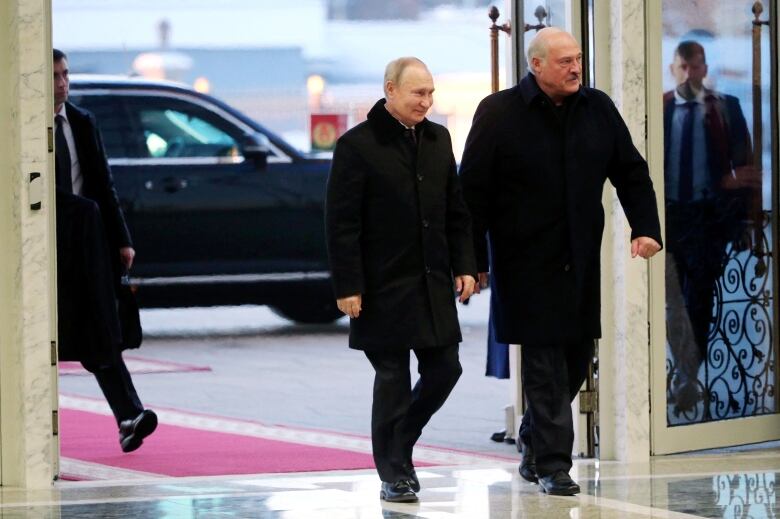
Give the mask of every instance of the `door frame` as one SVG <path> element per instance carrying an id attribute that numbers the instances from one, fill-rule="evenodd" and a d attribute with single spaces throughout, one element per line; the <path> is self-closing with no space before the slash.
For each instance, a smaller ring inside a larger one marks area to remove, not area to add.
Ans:
<path id="1" fill-rule="evenodd" d="M 742 418 L 738 418 L 688 425 L 667 426 L 666 365 L 666 348 L 665 275 L 664 260 L 650 262 L 649 310 L 650 342 L 651 454 L 656 455 L 769 441 L 780 438 L 780 413 Z M 647 158 L 659 198 L 659 208 L 663 206 L 663 157 L 664 151 L 662 85 L 663 72 L 662 67 L 662 2 L 646 2 L 646 51 L 648 116 L 647 125 Z M 773 23 L 769 26 L 773 73 L 771 112 L 773 142 L 772 147 L 772 230 L 773 250 L 777 251 L 778 170 L 777 159 L 778 134 L 777 97 L 778 71 L 777 62 L 777 0 L 764 0 Z M 773 261 L 774 271 L 772 275 L 774 316 L 772 323 L 775 328 L 774 343 L 776 367 L 778 362 L 778 311 L 777 307 L 778 281 L 777 261 Z M 665 226 L 664 211 L 659 211 L 662 225 Z M 775 376 L 780 377 L 776 368 Z"/>

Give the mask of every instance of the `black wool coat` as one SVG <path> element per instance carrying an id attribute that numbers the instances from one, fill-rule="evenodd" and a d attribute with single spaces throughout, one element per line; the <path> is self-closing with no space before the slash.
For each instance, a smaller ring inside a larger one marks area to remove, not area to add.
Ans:
<path id="1" fill-rule="evenodd" d="M 442 126 L 426 120 L 416 126 L 417 136 L 416 152 L 404 135 L 404 128 L 385 108 L 383 98 L 370 110 L 367 120 L 348 131 L 338 140 L 328 181 L 326 203 L 326 235 L 334 291 L 337 298 L 362 294 L 362 313 L 350 323 L 350 348 L 365 350 L 390 350 L 447 346 L 461 341 L 452 276 L 476 273 L 470 218 L 462 196 L 448 131 Z"/>
<path id="2" fill-rule="evenodd" d="M 58 351 L 60 360 L 76 360 L 96 366 L 113 364 L 122 349 L 130 346 L 122 339 L 123 323 L 118 316 L 116 295 L 123 269 L 119 255 L 119 248 L 133 245 L 118 199 L 101 136 L 92 113 L 66 102 L 66 112 L 73 134 L 83 180 L 82 196 L 57 191 L 56 199 L 57 207 L 56 215 L 58 268 Z"/>
<path id="3" fill-rule="evenodd" d="M 628 129 L 610 98 L 601 91 L 584 87 L 567 99 L 563 108 L 557 109 L 539 87 L 533 75 L 528 75 L 516 86 L 484 98 L 476 111 L 461 165 L 461 179 L 465 198 L 473 219 L 476 254 L 480 273 L 488 271 L 488 235 L 491 255 L 492 293 L 497 341 L 528 345 L 560 344 L 600 337 L 600 248 L 604 224 L 602 193 L 607 178 L 614 185 L 632 230 L 631 237 L 648 236 L 662 244 L 655 195 L 646 163 L 633 144 Z"/>

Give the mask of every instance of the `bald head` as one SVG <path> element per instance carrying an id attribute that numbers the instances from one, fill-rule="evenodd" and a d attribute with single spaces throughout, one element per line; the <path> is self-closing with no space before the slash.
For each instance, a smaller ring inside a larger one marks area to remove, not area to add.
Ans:
<path id="1" fill-rule="evenodd" d="M 573 43 L 579 47 L 573 36 L 569 33 L 561 29 L 554 27 L 547 27 L 537 33 L 530 43 L 527 52 L 527 60 L 530 67 L 534 58 L 546 59 L 551 45 L 558 45 L 562 43 Z M 533 73 L 533 68 L 530 69 Z"/>
<path id="2" fill-rule="evenodd" d="M 527 52 L 529 69 L 534 75 L 540 88 L 557 104 L 561 104 L 566 97 L 577 92 L 580 86 L 582 70 L 582 53 L 578 42 L 570 33 L 554 27 L 548 27 L 538 32 L 529 45 Z"/>

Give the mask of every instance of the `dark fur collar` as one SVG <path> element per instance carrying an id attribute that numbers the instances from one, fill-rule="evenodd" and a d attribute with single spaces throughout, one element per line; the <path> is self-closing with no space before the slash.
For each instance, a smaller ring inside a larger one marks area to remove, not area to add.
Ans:
<path id="1" fill-rule="evenodd" d="M 376 102 L 367 115 L 368 122 L 381 141 L 389 141 L 399 137 L 403 134 L 404 128 L 401 123 L 392 116 L 385 107 L 386 100 L 383 98 Z M 427 118 L 415 126 L 418 139 L 424 138 L 435 139 L 435 134 L 430 129 L 430 123 Z"/>
<path id="2" fill-rule="evenodd" d="M 518 89 L 526 104 L 529 105 L 536 100 L 547 100 L 547 102 L 552 103 L 550 99 L 540 88 L 534 75 L 529 72 L 518 84 L 515 88 Z M 572 102 L 588 99 L 588 89 L 581 85 L 577 93 L 573 94 L 567 98 L 567 102 Z"/>

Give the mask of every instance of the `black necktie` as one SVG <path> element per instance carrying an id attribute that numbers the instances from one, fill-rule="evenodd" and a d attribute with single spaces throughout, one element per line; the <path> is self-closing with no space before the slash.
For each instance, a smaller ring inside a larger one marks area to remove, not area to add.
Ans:
<path id="1" fill-rule="evenodd" d="M 678 202 L 687 202 L 691 200 L 693 196 L 693 135 L 695 111 L 697 103 L 693 101 L 689 101 L 684 104 L 686 111 L 682 124 L 682 131 L 680 151 L 678 198 Z"/>
<path id="2" fill-rule="evenodd" d="M 417 141 L 415 132 L 414 128 L 406 128 L 405 131 L 405 136 L 408 140 L 411 145 L 416 149 L 417 145 Z"/>
<path id="3" fill-rule="evenodd" d="M 67 141 L 64 134 L 63 125 L 64 116 L 57 115 L 55 119 L 56 120 L 55 141 L 55 176 L 56 186 L 68 193 L 72 193 L 71 161 L 71 157 Z"/>

